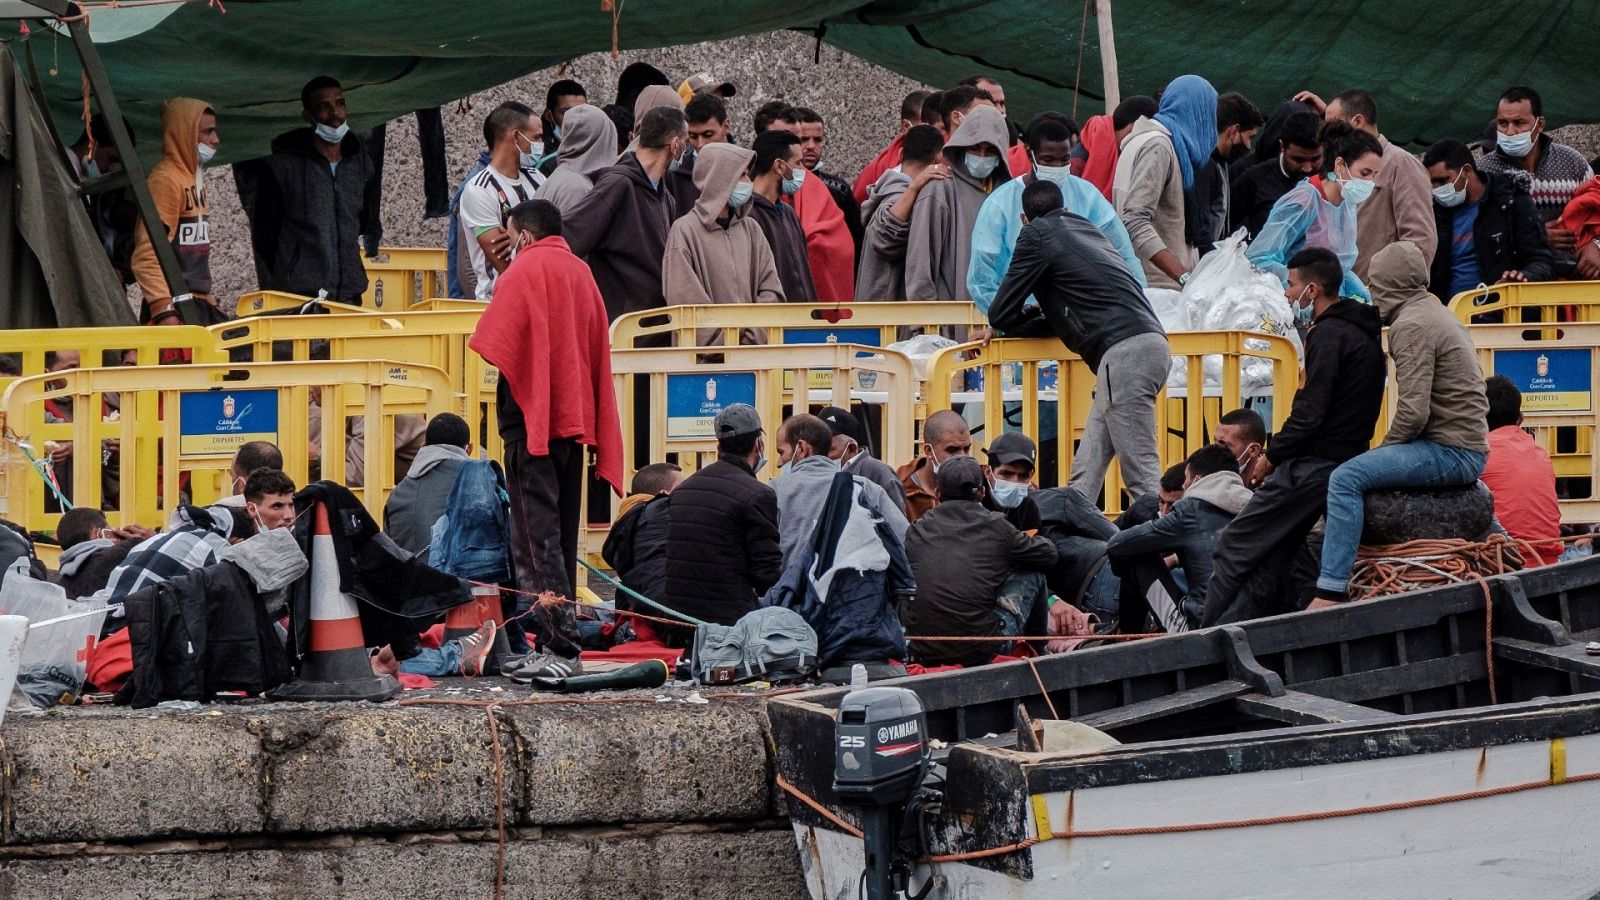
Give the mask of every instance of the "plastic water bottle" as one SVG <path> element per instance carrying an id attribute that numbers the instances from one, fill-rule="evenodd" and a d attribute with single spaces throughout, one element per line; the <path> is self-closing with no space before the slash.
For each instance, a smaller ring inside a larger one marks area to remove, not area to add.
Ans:
<path id="1" fill-rule="evenodd" d="M 866 686 L 869 680 L 867 670 L 864 664 L 858 663 L 852 665 L 850 687 L 857 688 Z"/>

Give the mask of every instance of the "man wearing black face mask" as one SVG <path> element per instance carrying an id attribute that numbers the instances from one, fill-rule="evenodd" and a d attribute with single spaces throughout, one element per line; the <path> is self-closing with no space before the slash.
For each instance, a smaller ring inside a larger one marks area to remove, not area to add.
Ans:
<path id="1" fill-rule="evenodd" d="M 1256 133 L 1263 123 L 1263 117 L 1254 105 L 1240 93 L 1230 92 L 1219 95 L 1217 103 L 1218 142 L 1208 162 L 1195 173 L 1192 202 L 1185 207 L 1189 240 L 1202 256 L 1214 249 L 1215 243 L 1228 236 L 1228 224 L 1231 218 L 1230 201 L 1231 196 L 1230 165 L 1250 153 Z"/>

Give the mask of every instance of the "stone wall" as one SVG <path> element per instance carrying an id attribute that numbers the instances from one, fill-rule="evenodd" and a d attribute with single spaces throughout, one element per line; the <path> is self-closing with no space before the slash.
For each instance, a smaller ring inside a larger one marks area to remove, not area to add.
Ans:
<path id="1" fill-rule="evenodd" d="M 657 702 L 654 694 L 593 705 L 547 698 L 538 705 L 516 705 L 526 697 L 507 690 L 495 715 L 499 750 L 484 707 L 344 704 L 263 704 L 207 707 L 189 712 L 88 708 L 9 716 L 0 732 L 0 898 L 203 898 L 332 897 L 385 900 L 401 897 L 491 897 L 497 870 L 497 814 L 502 803 L 509 828 L 505 867 L 506 897 L 610 900 L 614 898 L 799 899 L 805 896 L 794 839 L 771 786 L 767 718 L 759 699 L 715 698 L 709 703 Z"/>

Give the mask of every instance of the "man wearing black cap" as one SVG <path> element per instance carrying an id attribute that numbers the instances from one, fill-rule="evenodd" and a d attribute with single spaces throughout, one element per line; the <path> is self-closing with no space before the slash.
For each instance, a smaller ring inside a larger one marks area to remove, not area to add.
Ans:
<path id="1" fill-rule="evenodd" d="M 881 486 L 900 512 L 905 513 L 904 488 L 892 467 L 874 457 L 866 447 L 865 435 L 856 416 L 847 410 L 836 407 L 825 407 L 817 416 L 827 423 L 834 437 L 828 457 L 839 462 L 844 470 Z"/>
<path id="2" fill-rule="evenodd" d="M 754 473 L 764 465 L 763 427 L 756 410 L 745 404 L 733 404 L 721 410 L 713 420 L 720 459 L 685 479 L 670 495 L 666 540 L 665 595 L 661 602 L 685 614 L 726 626 L 756 608 L 758 600 L 779 578 L 783 558 L 779 549 L 777 499 L 773 489 L 757 480 Z M 667 636 L 681 640 L 682 634 Z"/>
<path id="3" fill-rule="evenodd" d="M 1041 526 L 1040 510 L 1030 494 L 1037 460 L 1036 444 L 1027 436 L 1019 432 L 1008 432 L 999 436 L 985 451 L 989 461 L 989 473 L 992 478 L 985 506 L 1004 515 L 1013 526 L 1024 532 L 1037 532 Z"/>
<path id="4" fill-rule="evenodd" d="M 1013 637 L 1046 633 L 1046 574 L 1057 562 L 1057 549 L 1050 540 L 1020 532 L 1001 515 L 983 507 L 989 485 L 981 464 L 969 457 L 957 457 L 942 464 L 936 479 L 941 503 L 921 517 L 909 531 L 904 544 L 918 587 L 916 596 L 902 613 L 914 658 L 926 665 L 981 665 L 1012 649 Z M 999 638 L 994 643 L 917 641 L 917 636 L 992 636 Z"/>

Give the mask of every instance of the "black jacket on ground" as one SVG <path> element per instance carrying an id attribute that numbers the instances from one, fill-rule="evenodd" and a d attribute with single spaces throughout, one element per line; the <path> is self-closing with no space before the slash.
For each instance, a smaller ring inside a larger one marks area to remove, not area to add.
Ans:
<path id="1" fill-rule="evenodd" d="M 249 220 L 260 288 L 314 297 L 319 290 L 327 290 L 330 300 L 357 302 L 368 284 L 358 238 L 371 227 L 377 211 L 365 209 L 366 186 L 375 168 L 362 143 L 351 133 L 340 143 L 342 158 L 335 168 L 318 151 L 311 127 L 289 131 L 272 141 L 272 155 L 235 166 L 235 179 Z"/>
<path id="2" fill-rule="evenodd" d="M 998 650 L 998 645 L 916 641 L 914 635 L 979 637 L 1000 634 L 1001 624 L 994 602 L 1007 578 L 1015 571 L 1047 571 L 1057 563 L 1056 546 L 1047 538 L 1030 536 L 1016 529 L 1001 515 L 986 509 L 979 502 L 946 500 L 920 518 L 906 534 L 905 549 L 918 587 L 916 595 L 903 612 L 914 658 L 928 665 L 960 664 L 970 666 L 988 663 Z"/>
<path id="3" fill-rule="evenodd" d="M 665 603 L 666 564 L 669 511 L 668 495 L 662 495 L 640 504 L 618 519 L 610 528 L 602 549 L 602 558 L 618 575 L 624 586 L 650 599 Z M 617 607 L 631 610 L 635 602 L 625 594 L 619 592 L 616 597 Z M 651 609 L 644 612 L 655 614 Z"/>
<path id="4" fill-rule="evenodd" d="M 316 564 L 313 536 L 315 502 L 327 503 L 333 544 L 340 572 L 340 591 L 353 595 L 357 601 L 366 647 L 393 645 L 395 655 L 402 660 L 415 655 L 418 635 L 449 609 L 472 601 L 468 582 L 428 566 L 423 559 L 414 557 L 381 532 L 372 516 L 346 487 L 322 480 L 306 486 L 294 496 L 298 514 L 292 529 L 307 559 Z M 289 589 L 289 603 L 295 659 L 303 658 L 310 645 L 310 577 L 301 578 Z"/>
<path id="5" fill-rule="evenodd" d="M 1019 234 L 1011 261 L 987 315 L 997 330 L 1015 336 L 1057 335 L 1068 349 L 1082 357 L 1092 370 L 1098 370 L 1103 353 L 1121 341 L 1147 333 L 1165 334 L 1138 281 L 1106 238 L 1090 221 L 1062 210 L 1055 210 L 1029 223 Z M 1037 311 L 1023 309 L 1029 295 L 1036 297 L 1041 308 Z"/>
<path id="6" fill-rule="evenodd" d="M 132 673 L 116 700 L 145 708 L 167 700 L 206 701 L 220 691 L 242 691 L 255 696 L 290 679 L 290 664 L 272 621 L 249 575 L 234 562 L 225 561 L 138 591 L 124 599 L 133 664 Z"/>
<path id="7" fill-rule="evenodd" d="M 1547 243 L 1543 223 L 1530 195 L 1516 187 L 1510 178 L 1480 172 L 1486 186 L 1473 227 L 1473 240 L 1482 280 L 1487 284 L 1495 284 L 1504 271 L 1520 270 L 1529 282 L 1548 281 L 1554 277 L 1552 253 Z M 1438 241 L 1430 272 L 1429 292 L 1447 302 L 1451 297 L 1454 221 L 1464 207 L 1446 208 L 1435 201 L 1434 211 L 1438 233 Z"/>
<path id="8" fill-rule="evenodd" d="M 1288 419 L 1270 441 L 1264 454 L 1274 466 L 1301 456 L 1343 462 L 1369 449 L 1383 400 L 1387 367 L 1380 339 L 1382 325 L 1377 309 L 1350 299 L 1341 299 L 1316 318 L 1306 334 L 1304 383 L 1295 394 Z"/>
<path id="9" fill-rule="evenodd" d="M 666 535 L 665 604 L 676 611 L 716 624 L 729 625 L 757 607 L 759 599 L 778 581 L 784 563 L 779 547 L 777 499 L 773 489 L 757 480 L 744 460 L 726 455 L 683 481 L 671 494 Z"/>

